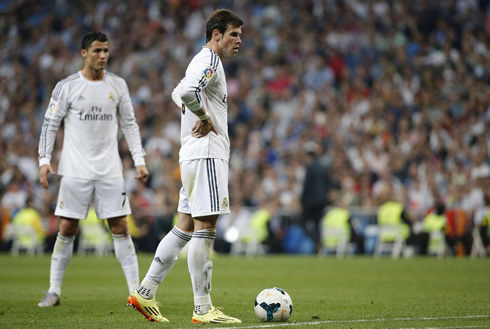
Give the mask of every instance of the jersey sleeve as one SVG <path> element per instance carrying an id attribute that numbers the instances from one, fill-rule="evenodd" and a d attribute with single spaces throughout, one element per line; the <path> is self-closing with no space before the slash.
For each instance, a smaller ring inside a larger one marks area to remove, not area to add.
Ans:
<path id="1" fill-rule="evenodd" d="M 189 66 L 186 75 L 179 85 L 180 87 L 180 97 L 184 105 L 194 113 L 202 108 L 202 91 L 216 79 L 219 60 L 219 58 L 213 51 L 209 55 L 199 59 L 194 65 Z"/>
<path id="2" fill-rule="evenodd" d="M 46 110 L 41 131 L 38 150 L 39 162 L 39 166 L 48 165 L 50 164 L 52 153 L 53 150 L 57 132 L 62 121 L 66 115 L 69 103 L 68 98 L 68 90 L 69 88 L 64 81 L 57 82 L 57 84 L 52 94 L 47 110 Z"/>
<path id="3" fill-rule="evenodd" d="M 181 97 L 181 87 L 183 79 L 181 81 L 174 89 L 171 96 L 172 96 L 172 99 L 176 105 L 180 108 L 182 108 L 183 104 Z"/>
<path id="4" fill-rule="evenodd" d="M 146 154 L 142 146 L 140 131 L 135 116 L 134 111 L 126 82 L 122 79 L 120 90 L 121 88 L 121 97 L 118 109 L 119 121 L 124 135 L 129 147 L 135 166 L 145 165 L 145 160 L 144 158 Z"/>

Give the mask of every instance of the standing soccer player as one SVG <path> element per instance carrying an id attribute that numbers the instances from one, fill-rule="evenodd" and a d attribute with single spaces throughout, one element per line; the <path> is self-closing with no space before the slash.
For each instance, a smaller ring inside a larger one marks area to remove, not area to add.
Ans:
<path id="1" fill-rule="evenodd" d="M 39 147 L 40 183 L 48 189 L 48 174 L 55 174 L 50 164 L 57 131 L 62 121 L 64 122 L 64 140 L 59 165 L 58 174 L 62 176 L 55 216 L 60 216 L 59 231 L 51 258 L 50 287 L 47 294 L 37 306 L 42 307 L 52 307 L 60 304 L 61 286 L 66 267 L 72 256 L 74 239 L 79 227 L 79 219 L 85 219 L 93 198 L 98 218 L 106 218 L 113 236 L 115 254 L 123 269 L 130 293 L 138 286 L 139 278 L 137 258 L 132 240 L 128 233 L 127 216 L 131 211 L 125 190 L 121 161 L 118 151 L 118 143 L 117 136 L 119 123 L 127 141 L 136 167 L 137 180 L 145 182 L 148 177 L 139 129 L 135 117 L 127 85 L 123 79 L 105 70 L 109 57 L 109 43 L 106 35 L 99 32 L 91 32 L 83 37 L 81 55 L 84 59 L 84 66 L 82 70 L 58 82 L 53 92 L 43 123 Z"/>
<path id="2" fill-rule="evenodd" d="M 188 264 L 194 295 L 194 310 L 192 323 L 242 323 L 239 319 L 228 316 L 213 306 L 210 295 L 211 288 L 212 266 L 210 254 L 216 234 L 216 223 L 220 214 L 229 214 L 228 181 L 228 162 L 230 154 L 230 145 L 227 122 L 227 88 L 225 74 L 221 60 L 235 56 L 241 43 L 240 35 L 243 21 L 229 10 L 220 9 L 215 11 L 209 16 L 206 27 L 206 44 L 188 65 L 184 78 L 172 93 L 173 101 L 182 109 L 181 122 L 181 147 L 179 157 L 182 185 L 178 210 L 178 223 L 161 241 L 156 251 L 154 259 L 140 287 L 128 297 L 128 303 L 150 320 L 160 322 L 169 322 L 161 314 L 155 296 L 158 286 L 164 279 L 177 260 L 178 253 L 189 241 Z"/>

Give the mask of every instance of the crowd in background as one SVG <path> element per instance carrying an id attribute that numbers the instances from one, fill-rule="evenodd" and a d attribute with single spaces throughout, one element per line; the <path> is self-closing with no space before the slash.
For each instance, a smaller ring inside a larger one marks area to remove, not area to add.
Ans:
<path id="1" fill-rule="evenodd" d="M 109 36 L 111 58 L 108 69 L 128 82 L 146 153 L 150 179 L 146 185 L 137 182 L 127 145 L 121 138 L 120 151 L 135 221 L 143 238 L 149 233 L 156 242 L 171 227 L 181 187 L 178 164 L 180 129 L 180 111 L 171 100 L 171 92 L 178 83 L 193 53 L 205 44 L 204 26 L 206 15 L 216 8 L 230 8 L 244 20 L 241 49 L 235 59 L 224 63 L 228 81 L 229 131 L 231 142 L 230 177 L 230 198 L 233 213 L 239 214 L 243 207 L 269 207 L 307 223 L 308 206 L 324 208 L 332 204 L 331 193 L 349 207 L 376 207 L 387 184 L 393 191 L 393 198 L 402 202 L 412 218 L 419 220 L 441 199 L 447 208 L 463 208 L 470 217 L 485 204 L 484 193 L 490 189 L 490 9 L 489 0 L 406 1 L 372 0 L 231 1 L 177 0 L 28 1 L 2 0 L 0 4 L 0 199 L 3 219 L 10 218 L 30 200 L 40 214 L 49 235 L 57 233 L 56 220 L 53 216 L 59 180 L 53 177 L 49 190 L 44 190 L 38 182 L 37 148 L 42 121 L 52 90 L 57 82 L 81 68 L 80 44 L 82 35 L 95 29 Z M 325 173 L 317 183 L 326 185 L 321 195 L 304 188 L 307 169 L 315 160 Z M 60 132 L 53 159 L 57 159 L 62 141 Z"/>

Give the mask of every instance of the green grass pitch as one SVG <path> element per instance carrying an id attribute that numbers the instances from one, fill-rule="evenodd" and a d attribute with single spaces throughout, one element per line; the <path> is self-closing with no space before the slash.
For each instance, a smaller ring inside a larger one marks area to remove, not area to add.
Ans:
<path id="1" fill-rule="evenodd" d="M 162 313 L 172 322 L 168 324 L 152 323 L 126 305 L 127 289 L 121 268 L 115 257 L 73 256 L 66 273 L 60 307 L 38 309 L 37 304 L 48 288 L 50 257 L 11 256 L 3 253 L 0 257 L 0 290 L 3 296 L 0 305 L 0 328 L 105 328 L 275 328 L 481 328 L 490 328 L 490 259 L 452 258 L 448 259 L 420 258 L 394 260 L 361 257 L 338 260 L 334 258 L 287 256 L 270 256 L 250 258 L 217 255 L 214 260 L 212 299 L 215 306 L 224 306 L 224 312 L 242 319 L 242 325 L 202 325 L 190 323 L 193 305 L 192 289 L 185 259 L 179 261 L 158 291 L 157 298 L 162 304 Z M 262 323 L 257 320 L 253 308 L 255 296 L 263 289 L 272 286 L 281 287 L 291 295 L 294 306 L 293 314 L 287 323 Z M 141 279 L 149 266 L 153 255 L 139 254 Z"/>

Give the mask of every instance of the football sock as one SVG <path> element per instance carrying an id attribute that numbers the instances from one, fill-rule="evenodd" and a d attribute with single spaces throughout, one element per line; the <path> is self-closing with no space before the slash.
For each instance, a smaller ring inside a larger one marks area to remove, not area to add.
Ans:
<path id="1" fill-rule="evenodd" d="M 73 245 L 75 238 L 74 236 L 64 236 L 58 233 L 51 258 L 50 273 L 50 286 L 48 292 L 51 293 L 55 293 L 59 296 L 61 296 L 61 287 L 65 271 L 68 264 L 72 256 L 73 252 Z"/>
<path id="2" fill-rule="evenodd" d="M 113 234 L 114 249 L 116 257 L 120 263 L 127 281 L 128 289 L 131 294 L 138 286 L 139 282 L 139 271 L 137 257 L 133 242 L 129 234 Z"/>
<path id="3" fill-rule="evenodd" d="M 206 314 L 212 306 L 210 294 L 211 289 L 212 269 L 213 265 L 210 259 L 210 255 L 213 243 L 216 236 L 216 229 L 205 229 L 194 232 L 189 246 L 188 261 L 188 266 L 192 283 L 194 296 L 195 314 Z"/>
<path id="4" fill-rule="evenodd" d="M 185 246 L 192 236 L 192 233 L 183 231 L 176 227 L 174 227 L 160 242 L 155 253 L 155 256 L 149 269 L 138 290 L 138 293 L 144 298 L 151 299 L 155 296 L 158 286 L 165 278 L 178 259 L 178 254 Z"/>

